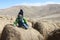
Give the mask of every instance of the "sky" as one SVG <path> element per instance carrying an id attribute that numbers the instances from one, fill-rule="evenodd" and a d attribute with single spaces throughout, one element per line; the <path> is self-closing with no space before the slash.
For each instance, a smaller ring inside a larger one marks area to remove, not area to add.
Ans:
<path id="1" fill-rule="evenodd" d="M 31 6 L 39 6 L 49 4 L 60 4 L 60 0 L 0 0 L 0 9 L 8 8 L 12 6 L 22 5 Z"/>

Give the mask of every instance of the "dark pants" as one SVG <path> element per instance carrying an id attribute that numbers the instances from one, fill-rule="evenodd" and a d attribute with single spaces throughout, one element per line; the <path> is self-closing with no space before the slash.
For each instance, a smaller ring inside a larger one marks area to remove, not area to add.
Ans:
<path id="1" fill-rule="evenodd" d="M 28 24 L 23 23 L 25 22 L 20 21 L 19 23 L 18 21 L 18 27 L 22 27 L 22 26 L 26 29 L 28 29 Z"/>

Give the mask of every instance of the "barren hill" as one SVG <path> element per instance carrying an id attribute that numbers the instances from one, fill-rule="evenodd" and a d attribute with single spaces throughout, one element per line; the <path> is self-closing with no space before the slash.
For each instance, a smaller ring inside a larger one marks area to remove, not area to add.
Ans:
<path id="1" fill-rule="evenodd" d="M 23 9 L 24 10 L 24 14 L 26 17 L 35 18 L 40 19 L 38 18 L 43 19 L 49 19 L 56 20 L 60 20 L 60 4 L 47 4 L 49 5 L 39 6 L 14 6 L 9 8 L 3 9 L 0 10 L 0 14 L 7 15 L 16 16 L 18 14 L 19 10 L 19 9 Z"/>
<path id="2" fill-rule="evenodd" d="M 60 21 L 60 4 L 48 4 L 48 5 L 44 5 L 44 6 L 14 6 L 9 8 L 6 8 L 6 9 L 0 9 L 0 37 L 3 29 L 4 29 L 4 27 L 6 24 L 13 24 L 15 20 L 16 17 L 13 16 L 17 16 L 17 15 L 20 9 L 23 9 L 24 12 L 24 15 L 25 17 L 30 17 L 26 19 L 29 19 L 30 22 L 28 22 L 28 24 L 31 27 L 35 28 L 36 30 L 39 31 L 42 35 L 44 35 L 44 36 L 47 35 L 48 36 L 48 34 L 52 34 L 50 36 L 52 36 L 54 34 L 56 36 L 53 32 L 55 30 L 57 29 L 58 30 L 59 29 L 59 31 L 56 31 L 57 34 L 59 34 L 58 37 L 60 39 L 59 35 L 60 35 L 60 22 L 57 22 L 55 20 L 57 20 Z M 37 19 L 41 20 L 41 21 L 39 21 Z M 30 19 L 31 17 L 32 19 Z M 46 21 L 45 19 L 47 19 Z M 6 15 L 7 15 L 7 16 Z M 42 19 L 42 20 L 41 19 Z M 43 19 L 44 19 L 44 20 Z M 37 24 L 36 24 L 37 23 Z M 10 29 L 9 29 L 10 30 Z M 13 29 L 12 29 L 13 30 Z M 15 30 L 15 29 L 14 29 Z M 19 32 L 20 32 L 20 31 Z M 27 32 L 27 31 L 26 31 Z M 32 31 L 33 32 L 33 31 Z M 52 32 L 52 33 L 51 32 Z M 5 35 L 5 34 L 4 35 Z M 3 37 L 2 37 L 3 38 Z"/>

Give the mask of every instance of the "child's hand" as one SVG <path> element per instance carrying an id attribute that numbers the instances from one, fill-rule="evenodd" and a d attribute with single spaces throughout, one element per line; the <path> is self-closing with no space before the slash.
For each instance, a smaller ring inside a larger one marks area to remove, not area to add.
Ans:
<path id="1" fill-rule="evenodd" d="M 14 25 L 13 23 L 14 27 L 16 27 L 15 23 Z"/>
<path id="2" fill-rule="evenodd" d="M 24 20 L 21 21 L 24 23 Z"/>

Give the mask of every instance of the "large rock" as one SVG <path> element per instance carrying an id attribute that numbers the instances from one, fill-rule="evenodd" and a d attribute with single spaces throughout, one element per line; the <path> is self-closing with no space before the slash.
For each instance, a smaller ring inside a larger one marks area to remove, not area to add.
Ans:
<path id="1" fill-rule="evenodd" d="M 34 24 L 32 25 L 34 25 L 33 28 L 34 28 L 40 32 L 44 37 L 47 37 L 51 32 L 55 30 L 60 29 L 60 27 L 53 21 L 48 20 L 50 21 L 47 20 L 41 20 L 43 21 L 38 21 Z"/>
<path id="2" fill-rule="evenodd" d="M 4 15 L 0 15 L 0 37 L 2 32 L 2 31 L 6 24 L 14 24 L 14 22 L 16 18 L 17 17 L 10 16 L 6 15 L 8 16 L 5 15 L 4 17 Z M 27 22 L 31 29 L 31 25 L 32 26 L 30 22 Z"/>
<path id="3" fill-rule="evenodd" d="M 0 15 L 0 37 L 2 32 L 2 31 L 6 24 L 13 24 L 14 18 L 15 17 L 3 15 Z"/>
<path id="4" fill-rule="evenodd" d="M 15 27 L 13 25 L 9 25 L 9 24 L 5 26 L 2 33 L 1 40 L 43 40 L 43 37 L 39 32 L 32 28 L 27 29 Z"/>
<path id="5" fill-rule="evenodd" d="M 44 40 L 60 40 L 60 29 L 56 30 L 55 30 L 50 33 L 50 35 L 48 35 L 48 37 Z"/>

